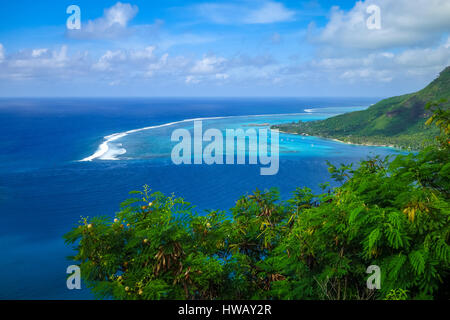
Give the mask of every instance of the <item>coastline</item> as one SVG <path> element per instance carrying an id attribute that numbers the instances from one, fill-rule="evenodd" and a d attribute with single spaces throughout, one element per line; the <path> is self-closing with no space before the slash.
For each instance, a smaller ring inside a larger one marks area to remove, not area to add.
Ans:
<path id="1" fill-rule="evenodd" d="M 280 133 L 288 134 L 297 135 L 308 137 L 314 137 L 322 139 L 329 140 L 349 145 L 363 146 L 374 147 L 382 147 L 405 151 L 405 149 L 400 148 L 393 145 L 381 145 L 377 144 L 361 143 L 355 143 L 343 141 L 335 138 L 330 138 L 319 136 L 317 136 L 306 134 L 282 131 L 283 130 L 278 129 Z"/>

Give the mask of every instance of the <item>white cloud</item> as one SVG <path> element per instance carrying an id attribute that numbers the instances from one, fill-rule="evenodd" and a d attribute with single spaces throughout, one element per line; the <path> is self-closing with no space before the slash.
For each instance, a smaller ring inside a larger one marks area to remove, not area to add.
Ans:
<path id="1" fill-rule="evenodd" d="M 359 56 L 330 57 L 314 59 L 304 65 L 296 67 L 287 67 L 282 69 L 281 73 L 287 76 L 304 75 L 308 78 L 313 79 L 319 77 L 324 81 L 339 79 L 354 83 L 358 81 L 368 83 L 385 83 L 395 81 L 399 83 L 404 82 L 407 77 L 416 76 L 431 78 L 446 67 L 450 65 L 450 49 L 445 43 L 435 48 L 421 48 L 409 49 L 394 53 L 382 51 Z"/>
<path id="2" fill-rule="evenodd" d="M 267 54 L 263 55 L 249 56 L 246 54 L 239 54 L 230 59 L 227 63 L 227 66 L 231 68 L 237 68 L 241 67 L 252 66 L 258 68 L 262 68 L 276 63 L 274 59 L 271 55 Z"/>
<path id="3" fill-rule="evenodd" d="M 351 10 L 347 12 L 335 7 L 331 10 L 330 21 L 323 29 L 316 29 L 313 24 L 310 29 L 310 37 L 311 41 L 338 47 L 362 49 L 380 49 L 404 47 L 420 45 L 426 46 L 439 42 L 443 33 L 450 31 L 450 0 L 386 0 L 382 1 L 370 0 L 357 2 Z M 381 30 L 370 30 L 367 26 L 367 20 L 370 15 L 366 10 L 371 5 L 378 5 L 381 10 Z"/>
<path id="4" fill-rule="evenodd" d="M 68 60 L 67 53 L 68 48 L 64 44 L 59 50 L 55 50 L 51 52 L 47 50 L 38 49 L 34 49 L 28 52 L 21 52 L 12 56 L 11 59 L 8 59 L 8 62 L 11 67 L 24 68 L 22 69 L 29 68 L 30 70 L 37 69 L 44 69 L 42 68 L 56 69 L 65 67 Z"/>
<path id="5" fill-rule="evenodd" d="M 124 50 L 122 49 L 113 51 L 111 50 L 107 50 L 92 67 L 94 70 L 103 72 L 107 71 L 109 72 L 121 69 L 127 69 L 131 72 L 139 72 L 147 66 L 149 70 L 151 69 L 156 70 L 156 65 L 167 60 L 167 54 L 163 55 L 160 62 L 155 63 L 158 59 L 155 53 L 156 47 L 154 46 L 148 46 L 140 50 Z"/>
<path id="6" fill-rule="evenodd" d="M 250 24 L 261 24 L 274 23 L 279 22 L 292 21 L 296 12 L 286 9 L 283 4 L 275 2 L 267 2 L 260 8 L 254 11 L 250 12 L 248 16 L 244 20 L 245 23 Z"/>
<path id="7" fill-rule="evenodd" d="M 72 38 L 79 39 L 112 39 L 125 36 L 129 34 L 127 27 L 130 21 L 135 17 L 138 12 L 138 8 L 137 6 L 126 3 L 117 2 L 114 6 L 104 10 L 104 15 L 100 18 L 83 23 L 80 30 L 68 30 L 67 35 Z"/>
<path id="8" fill-rule="evenodd" d="M 215 73 L 223 69 L 224 64 L 227 60 L 221 57 L 211 56 L 206 56 L 202 59 L 197 61 L 190 71 L 193 73 L 201 73 L 199 74 Z"/>
<path id="9" fill-rule="evenodd" d="M 155 46 L 148 46 L 143 50 L 139 50 L 131 52 L 131 58 L 137 60 L 146 59 L 150 59 L 154 58 L 154 52 L 156 48 Z"/>
<path id="10" fill-rule="evenodd" d="M 54 51 L 53 54 L 53 60 L 56 62 L 63 63 L 69 58 L 67 57 L 68 47 L 65 45 L 63 45 L 60 50 L 61 51 Z"/>
<path id="11" fill-rule="evenodd" d="M 168 61 L 169 55 L 166 53 L 165 53 L 155 62 L 148 65 L 147 70 L 147 76 L 151 77 L 152 76 L 156 73 L 154 72 L 158 72 L 162 70 L 167 67 L 168 68 L 170 68 Z"/>
<path id="12" fill-rule="evenodd" d="M 119 77 L 124 80 L 148 80 L 149 78 L 171 80 L 183 79 L 188 74 L 194 65 L 193 61 L 190 61 L 182 56 L 176 56 L 171 58 L 168 53 L 158 54 L 156 46 L 148 46 L 141 50 L 108 50 L 92 65 L 92 69 L 102 78 L 115 79 Z"/>
<path id="13" fill-rule="evenodd" d="M 23 50 L 12 53 L 6 57 L 0 67 L 0 78 L 11 80 L 38 79 L 52 80 L 82 75 L 89 71 L 90 65 L 87 59 L 87 53 L 78 52 L 69 56 L 67 46 L 63 46 L 53 50 L 34 49 L 28 50 Z"/>
<path id="14" fill-rule="evenodd" d="M 110 70 L 111 70 L 112 66 L 113 63 L 117 63 L 126 59 L 126 54 L 120 50 L 114 51 L 112 51 L 108 50 L 99 60 L 96 64 L 93 65 L 93 69 L 101 71 Z"/>
<path id="15" fill-rule="evenodd" d="M 199 15 L 208 21 L 219 24 L 266 24 L 290 21 L 294 19 L 296 12 L 287 8 L 281 3 L 272 1 L 256 2 L 250 2 L 239 2 L 238 4 L 230 3 L 226 4 L 210 3 L 205 3 L 194 6 L 194 11 Z M 255 7 L 255 3 L 259 4 Z"/>
<path id="16" fill-rule="evenodd" d="M 219 24 L 227 24 L 238 23 L 239 19 L 236 15 L 236 12 L 242 11 L 242 7 L 231 4 L 202 3 L 204 4 L 195 5 L 193 8 L 196 13 L 200 16 L 211 22 Z"/>
<path id="17" fill-rule="evenodd" d="M 114 6 L 110 8 L 105 10 L 104 18 L 102 22 L 108 27 L 110 27 L 117 24 L 123 27 L 126 27 L 129 21 L 134 18 L 138 11 L 137 7 L 130 4 L 123 4 L 119 2 L 114 5 Z M 99 19 L 95 22 L 99 23 Z"/>
<path id="18" fill-rule="evenodd" d="M 405 51 L 397 55 L 395 61 L 398 66 L 402 66 L 414 69 L 415 68 L 440 68 L 443 66 L 450 66 L 450 48 L 447 44 L 434 49 L 427 48 L 425 49 L 414 49 Z"/>
<path id="19" fill-rule="evenodd" d="M 385 70 L 376 70 L 369 68 L 360 68 L 358 69 L 345 71 L 338 77 L 341 79 L 347 80 L 350 82 L 362 81 L 360 80 L 371 82 L 391 82 L 393 79 L 391 71 Z"/>
<path id="20" fill-rule="evenodd" d="M 196 84 L 200 83 L 200 80 L 197 78 L 191 75 L 190 75 L 186 77 L 185 82 L 187 84 Z"/>
<path id="21" fill-rule="evenodd" d="M 215 75 L 216 79 L 225 80 L 229 78 L 230 76 L 228 74 L 224 73 L 219 73 Z"/>
<path id="22" fill-rule="evenodd" d="M 47 47 L 42 49 L 34 49 L 32 52 L 32 57 L 39 57 L 47 53 L 48 51 Z"/>

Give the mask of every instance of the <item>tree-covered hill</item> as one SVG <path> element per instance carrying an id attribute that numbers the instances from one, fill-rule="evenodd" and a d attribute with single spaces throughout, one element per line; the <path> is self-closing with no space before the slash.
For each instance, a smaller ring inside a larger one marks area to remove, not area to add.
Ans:
<path id="1" fill-rule="evenodd" d="M 336 139 L 346 142 L 361 144 L 390 145 L 407 149 L 421 149 L 425 146 L 430 145 L 438 134 L 437 129 L 426 126 L 425 122 L 431 115 L 425 108 L 427 102 L 445 100 L 449 101 L 442 106 L 449 108 L 450 102 L 450 67 L 447 67 L 435 80 L 422 90 L 415 93 L 389 98 L 381 101 L 366 110 L 344 114 L 321 121 L 305 122 L 277 125 L 271 127 L 289 133 L 304 134 Z"/>

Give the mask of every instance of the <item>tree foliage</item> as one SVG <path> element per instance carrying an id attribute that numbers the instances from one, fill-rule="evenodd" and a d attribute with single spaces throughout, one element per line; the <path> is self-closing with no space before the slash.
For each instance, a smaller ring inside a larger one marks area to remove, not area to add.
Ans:
<path id="1" fill-rule="evenodd" d="M 329 165 L 332 178 L 341 184 L 333 189 L 324 183 L 322 194 L 313 194 L 309 188 L 297 188 L 289 200 L 281 200 L 277 189 L 258 191 L 241 197 L 229 211 L 211 211 L 201 214 L 183 199 L 152 192 L 147 186 L 141 191 L 132 191 L 133 197 L 124 202 L 113 221 L 108 217 L 83 218 L 77 226 L 65 235 L 66 243 L 74 245 L 76 255 L 72 257 L 81 267 L 83 280 L 99 298 L 130 299 L 413 299 L 448 298 L 450 251 L 450 210 L 449 206 L 450 174 L 449 148 L 450 118 L 448 110 L 436 103 L 427 106 L 434 114 L 427 123 L 437 125 L 442 133 L 435 144 L 416 154 L 401 155 L 391 159 L 377 157 L 360 162 L 357 168 L 343 165 L 339 168 Z M 371 265 L 378 265 L 381 270 L 381 290 L 368 290 L 366 268 Z"/>

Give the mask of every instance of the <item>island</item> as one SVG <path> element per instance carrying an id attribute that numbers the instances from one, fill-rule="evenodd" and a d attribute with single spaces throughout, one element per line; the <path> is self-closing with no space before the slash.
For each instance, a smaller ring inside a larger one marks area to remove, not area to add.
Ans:
<path id="1" fill-rule="evenodd" d="M 417 92 L 400 96 L 389 98 L 381 101 L 364 110 L 343 114 L 324 120 L 273 125 L 270 129 L 277 129 L 281 132 L 309 136 L 315 136 L 332 139 L 347 143 L 378 146 L 388 146 L 410 150 L 420 150 L 432 144 L 439 131 L 436 127 L 430 127 L 425 124 L 431 113 L 426 107 L 428 102 L 432 101 L 441 102 L 443 107 L 448 109 L 450 105 L 450 67 L 447 67 L 439 76 L 425 88 Z"/>

